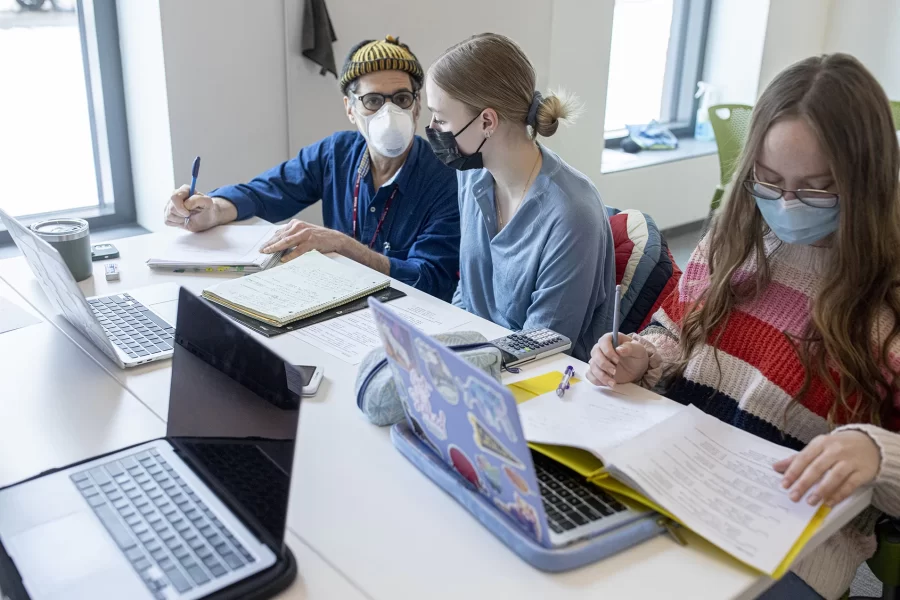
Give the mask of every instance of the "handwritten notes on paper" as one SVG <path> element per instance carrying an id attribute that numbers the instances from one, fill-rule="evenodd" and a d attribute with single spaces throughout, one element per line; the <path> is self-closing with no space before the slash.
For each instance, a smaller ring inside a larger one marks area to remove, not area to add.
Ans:
<path id="1" fill-rule="evenodd" d="M 303 316 L 341 304 L 373 291 L 387 287 L 389 279 L 385 276 L 364 268 L 337 262 L 315 251 L 312 251 L 281 266 L 246 277 L 227 281 L 211 287 L 204 291 L 204 295 L 215 301 L 224 301 L 228 306 L 237 310 L 245 309 L 279 323 L 289 322 Z"/>

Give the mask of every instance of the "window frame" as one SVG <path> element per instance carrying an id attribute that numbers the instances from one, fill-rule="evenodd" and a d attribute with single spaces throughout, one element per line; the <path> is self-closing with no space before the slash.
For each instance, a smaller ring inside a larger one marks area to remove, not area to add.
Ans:
<path id="1" fill-rule="evenodd" d="M 76 8 L 84 70 L 98 194 L 98 205 L 51 212 L 22 215 L 15 218 L 26 225 L 47 218 L 74 217 L 86 219 L 91 231 L 135 223 L 136 216 L 122 68 L 116 7 L 116 0 L 76 0 Z M 0 223 L 0 245 L 12 244 L 9 232 Z"/>
<path id="2" fill-rule="evenodd" d="M 669 55 L 674 47 L 674 55 L 667 59 L 663 87 L 660 123 L 666 126 L 677 138 L 689 138 L 693 137 L 699 99 L 694 98 L 697 87 L 697 82 L 701 80 L 705 59 L 712 0 L 674 0 L 672 21 L 669 43 Z M 627 135 L 627 129 L 604 130 L 605 148 L 619 149 L 622 141 Z"/>

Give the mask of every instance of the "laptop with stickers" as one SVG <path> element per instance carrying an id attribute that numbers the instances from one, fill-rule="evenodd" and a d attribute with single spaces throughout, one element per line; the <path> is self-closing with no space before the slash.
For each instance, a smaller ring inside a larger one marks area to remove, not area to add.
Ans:
<path id="1" fill-rule="evenodd" d="M 593 552 L 595 559 L 645 540 L 659 532 L 651 525 L 657 515 L 650 511 L 631 508 L 568 468 L 530 449 L 523 434 L 514 397 L 504 386 L 404 320 L 395 315 L 383 304 L 371 299 L 370 305 L 404 409 L 408 426 L 422 444 L 464 483 L 469 492 L 477 493 L 527 537 L 546 549 L 570 548 L 575 542 L 604 544 L 616 537 L 611 552 Z M 518 548 L 500 531 L 493 527 L 476 506 L 448 489 L 467 508 L 517 552 Z M 551 570 L 573 568 L 576 564 L 561 568 L 555 563 Z M 429 474 L 441 486 L 447 488 L 438 478 Z M 413 460 L 424 472 L 423 464 Z"/>

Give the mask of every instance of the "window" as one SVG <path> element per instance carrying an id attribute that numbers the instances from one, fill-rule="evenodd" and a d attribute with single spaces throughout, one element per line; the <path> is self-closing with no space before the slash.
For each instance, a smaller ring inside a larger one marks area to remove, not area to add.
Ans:
<path id="1" fill-rule="evenodd" d="M 617 147 L 626 134 L 625 125 L 645 124 L 654 119 L 666 125 L 678 136 L 692 136 L 697 104 L 694 97 L 702 69 L 711 0 L 615 0 L 605 119 L 605 135 L 608 147 Z"/>
<path id="2" fill-rule="evenodd" d="M 116 17 L 115 0 L 0 0 L 0 133 L 0 208 L 28 222 L 47 216 L 75 216 L 87 219 L 92 229 L 134 221 L 134 205 Z M 9 242 L 9 234 L 0 228 L 0 243 Z"/>

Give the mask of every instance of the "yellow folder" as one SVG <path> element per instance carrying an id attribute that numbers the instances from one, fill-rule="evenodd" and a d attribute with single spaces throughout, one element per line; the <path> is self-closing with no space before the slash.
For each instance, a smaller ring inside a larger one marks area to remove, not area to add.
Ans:
<path id="1" fill-rule="evenodd" d="M 679 520 L 661 506 L 623 484 L 608 474 L 600 460 L 588 451 L 570 447 L 543 444 L 529 443 L 529 447 L 570 468 L 586 478 L 590 482 L 616 494 L 626 497 L 654 510 L 683 526 Z M 528 379 L 507 385 L 518 404 L 557 389 L 563 377 L 562 372 L 550 372 Z M 779 580 L 788 570 L 790 566 L 824 521 L 830 509 L 823 504 L 775 571 L 766 575 Z M 576 378 L 571 378 L 572 385 L 580 381 Z"/>

